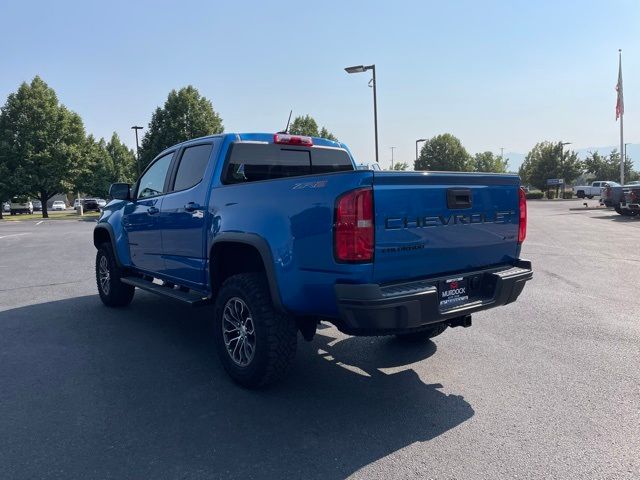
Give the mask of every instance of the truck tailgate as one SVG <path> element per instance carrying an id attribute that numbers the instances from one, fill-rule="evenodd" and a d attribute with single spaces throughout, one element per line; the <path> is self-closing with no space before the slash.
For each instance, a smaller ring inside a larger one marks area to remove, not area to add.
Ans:
<path id="1" fill-rule="evenodd" d="M 374 281 L 381 284 L 402 280 L 415 279 L 468 271 L 514 262 L 519 253 L 518 234 L 519 210 L 519 176 L 498 174 L 435 172 L 375 172 L 374 177 L 375 236 Z"/>

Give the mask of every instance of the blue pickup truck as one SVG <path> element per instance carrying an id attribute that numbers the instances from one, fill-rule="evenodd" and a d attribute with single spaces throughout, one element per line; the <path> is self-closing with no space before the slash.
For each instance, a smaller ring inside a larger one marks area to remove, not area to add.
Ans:
<path id="1" fill-rule="evenodd" d="M 188 141 L 165 150 L 150 163 L 134 186 L 120 183 L 110 186 L 111 201 L 103 210 L 94 231 L 97 288 L 105 305 L 118 308 L 131 303 L 136 287 L 195 306 L 214 303 L 213 336 L 222 363 L 233 380 L 247 387 L 260 387 L 283 377 L 294 358 L 298 334 L 311 341 L 321 319 L 333 323 L 339 330 L 352 335 L 394 335 L 409 341 L 430 339 L 450 327 L 471 325 L 471 313 L 514 302 L 532 275 L 531 264 L 519 256 L 526 233 L 527 214 L 525 197 L 516 175 L 502 174 L 435 172 L 394 172 L 359 170 L 346 145 L 324 139 L 282 134 L 220 134 Z"/>

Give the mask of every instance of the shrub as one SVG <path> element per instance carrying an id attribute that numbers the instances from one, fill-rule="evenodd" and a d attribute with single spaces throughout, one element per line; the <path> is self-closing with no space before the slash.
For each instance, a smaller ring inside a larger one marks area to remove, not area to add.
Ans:
<path id="1" fill-rule="evenodd" d="M 563 194 L 563 199 L 572 199 L 574 197 L 574 193 L 571 191 L 565 191 Z"/>
<path id="2" fill-rule="evenodd" d="M 556 198 L 556 194 L 555 190 L 550 190 L 546 192 L 546 195 L 548 199 L 554 199 Z"/>
<path id="3" fill-rule="evenodd" d="M 540 191 L 535 191 L 537 192 L 527 192 L 526 194 L 526 198 L 529 199 L 542 199 L 544 194 Z"/>

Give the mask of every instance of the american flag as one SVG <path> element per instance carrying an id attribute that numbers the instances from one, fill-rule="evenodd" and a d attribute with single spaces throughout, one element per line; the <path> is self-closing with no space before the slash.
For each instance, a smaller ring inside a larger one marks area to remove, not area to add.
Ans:
<path id="1" fill-rule="evenodd" d="M 624 114 L 623 86 L 622 76 L 621 61 L 621 57 L 620 55 L 619 64 L 619 70 L 618 81 L 616 87 L 617 94 L 616 111 L 616 120 Z"/>

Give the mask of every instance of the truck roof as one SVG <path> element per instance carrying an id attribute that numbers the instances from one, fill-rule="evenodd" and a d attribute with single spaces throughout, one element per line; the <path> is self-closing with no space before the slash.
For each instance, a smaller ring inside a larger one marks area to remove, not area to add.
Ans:
<path id="1" fill-rule="evenodd" d="M 167 149 L 192 143 L 208 139 L 227 137 L 236 137 L 236 141 L 255 141 L 273 143 L 275 133 L 251 132 L 226 132 L 224 133 L 200 137 L 188 140 L 172 146 Z M 319 137 L 311 137 L 314 145 L 341 148 L 347 148 L 343 143 Z"/>

